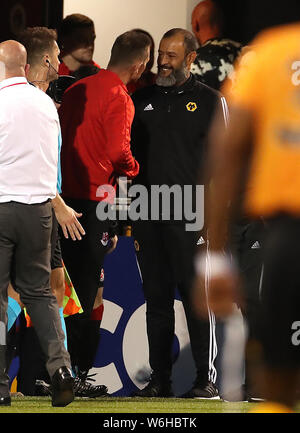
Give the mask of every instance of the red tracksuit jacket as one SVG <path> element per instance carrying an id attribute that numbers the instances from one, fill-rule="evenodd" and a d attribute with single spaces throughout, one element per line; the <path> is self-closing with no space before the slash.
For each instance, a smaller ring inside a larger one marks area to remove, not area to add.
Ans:
<path id="1" fill-rule="evenodd" d="M 115 185 L 116 176 L 126 176 L 133 179 L 139 172 L 139 165 L 132 155 L 130 147 L 130 141 L 131 127 L 134 115 L 134 106 L 125 86 L 114 72 L 102 69 L 97 74 L 80 80 L 66 90 L 59 112 L 62 134 L 62 150 L 61 155 L 62 177 L 62 193 L 63 197 L 86 199 L 101 201 L 96 195 L 98 187 L 106 184 Z"/>

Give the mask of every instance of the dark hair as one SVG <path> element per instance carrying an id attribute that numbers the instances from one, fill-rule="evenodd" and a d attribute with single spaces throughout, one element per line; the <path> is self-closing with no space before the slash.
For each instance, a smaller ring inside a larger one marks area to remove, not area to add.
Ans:
<path id="1" fill-rule="evenodd" d="M 50 51 L 54 48 L 54 43 L 57 39 L 57 32 L 53 29 L 49 29 L 46 27 L 28 27 L 23 31 L 19 34 L 17 40 L 26 48 L 27 54 L 27 61 L 30 65 L 34 65 L 39 62 L 41 57 L 46 53 Z"/>
<path id="2" fill-rule="evenodd" d="M 95 37 L 95 29 L 93 20 L 86 16 L 81 14 L 72 14 L 65 17 L 58 28 L 58 43 L 62 51 L 62 54 L 66 54 L 73 50 L 77 45 L 83 43 L 88 45 L 94 41 Z"/>
<path id="3" fill-rule="evenodd" d="M 193 51 L 197 51 L 198 45 L 196 37 L 190 32 L 184 29 L 180 28 L 173 28 L 165 33 L 162 38 L 163 39 L 170 38 L 178 34 L 182 34 L 182 35 L 184 39 L 185 51 L 186 55 Z"/>
<path id="4" fill-rule="evenodd" d="M 94 29 L 94 22 L 88 17 L 84 15 L 80 14 L 72 14 L 67 16 L 62 20 L 61 24 L 58 29 L 58 39 L 60 40 L 70 35 L 75 31 L 79 29 Z"/>
<path id="5" fill-rule="evenodd" d="M 151 70 L 154 64 L 155 45 L 154 40 L 150 33 L 142 29 L 137 28 L 132 30 L 146 35 L 150 38 L 151 43 L 150 46 L 150 58 L 148 64 L 147 62 L 146 70 Z"/>
<path id="6" fill-rule="evenodd" d="M 146 56 L 146 49 L 151 46 L 151 39 L 146 33 L 134 30 L 130 30 L 119 36 L 116 39 L 111 50 L 111 55 L 109 63 L 109 66 L 124 65 L 129 65 L 133 64 L 136 60 L 145 60 Z"/>

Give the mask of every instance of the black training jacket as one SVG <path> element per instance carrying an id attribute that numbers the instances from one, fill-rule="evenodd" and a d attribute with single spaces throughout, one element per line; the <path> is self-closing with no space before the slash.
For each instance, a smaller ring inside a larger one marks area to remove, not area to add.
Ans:
<path id="1" fill-rule="evenodd" d="M 207 135 L 215 109 L 220 104 L 224 114 L 224 126 L 226 121 L 227 109 L 225 100 L 219 92 L 199 82 L 192 75 L 181 87 L 163 87 L 155 85 L 139 90 L 132 95 L 135 107 L 135 115 L 132 127 L 131 144 L 132 152 L 140 165 L 140 172 L 134 182 L 148 187 L 152 185 L 197 185 L 202 170 L 201 165 L 205 160 Z"/>

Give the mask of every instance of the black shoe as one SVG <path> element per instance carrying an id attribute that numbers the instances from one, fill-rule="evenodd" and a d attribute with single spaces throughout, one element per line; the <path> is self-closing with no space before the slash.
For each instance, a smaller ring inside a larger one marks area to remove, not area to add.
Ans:
<path id="1" fill-rule="evenodd" d="M 201 384 L 196 380 L 193 386 L 189 391 L 179 397 L 181 398 L 185 398 L 204 399 L 219 400 L 220 398 L 218 390 L 215 385 L 215 384 L 211 382 L 207 382 L 206 384 Z"/>
<path id="2" fill-rule="evenodd" d="M 75 395 L 77 397 L 94 398 L 107 396 L 105 397 L 109 396 L 108 392 L 108 388 L 104 385 L 94 385 L 89 382 L 90 381 L 95 381 L 92 378 L 93 375 L 81 374 L 81 375 L 75 377 L 74 389 Z"/>
<path id="3" fill-rule="evenodd" d="M 149 382 L 146 387 L 140 390 L 139 390 L 132 394 L 132 397 L 142 397 L 146 398 L 157 397 L 161 397 L 165 398 L 174 397 L 170 381 L 159 381 L 159 379 L 153 375 L 152 375 Z"/>
<path id="4" fill-rule="evenodd" d="M 11 397 L 9 396 L 7 397 L 0 397 L 0 406 L 11 406 Z"/>
<path id="5" fill-rule="evenodd" d="M 63 366 L 57 370 L 52 378 L 52 406 L 64 407 L 70 403 L 74 400 L 74 379 L 71 372 L 67 367 Z"/>

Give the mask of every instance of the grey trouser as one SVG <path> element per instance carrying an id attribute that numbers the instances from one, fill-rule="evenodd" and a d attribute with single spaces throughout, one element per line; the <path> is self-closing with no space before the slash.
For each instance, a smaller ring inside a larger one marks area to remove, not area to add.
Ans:
<path id="1" fill-rule="evenodd" d="M 70 357 L 64 346 L 64 335 L 61 325 L 57 301 L 50 288 L 50 255 L 51 251 L 50 240 L 52 225 L 52 211 L 50 201 L 40 204 L 28 205 L 15 202 L 0 203 L 0 396 L 6 396 L 8 392 L 8 378 L 6 372 L 5 357 L 6 343 L 7 305 L 7 288 L 10 281 L 24 304 L 36 330 L 42 348 L 47 358 L 46 366 L 51 378 L 56 370 L 64 365 L 70 368 Z"/>

